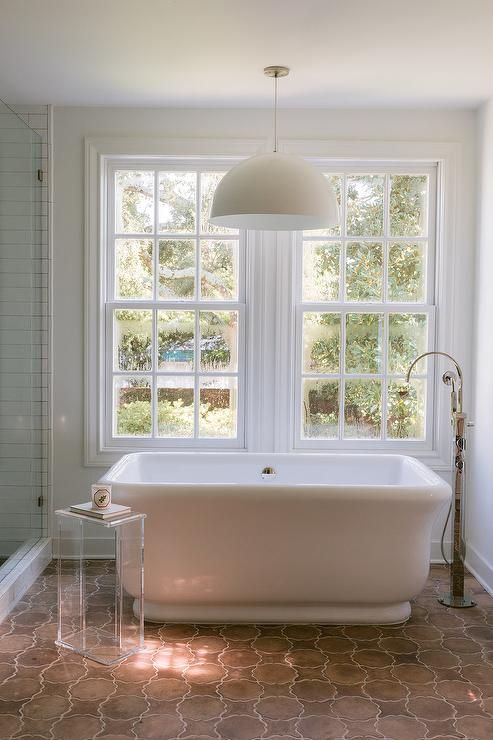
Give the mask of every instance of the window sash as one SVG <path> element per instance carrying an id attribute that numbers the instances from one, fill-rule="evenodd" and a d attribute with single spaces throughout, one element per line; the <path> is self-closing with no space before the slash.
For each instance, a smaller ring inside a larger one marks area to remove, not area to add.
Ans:
<path id="1" fill-rule="evenodd" d="M 345 162 L 339 166 L 335 163 L 322 168 L 324 173 L 342 176 L 341 199 L 341 234 L 328 236 L 297 233 L 292 240 L 292 294 L 290 298 L 294 336 L 292 351 L 295 367 L 290 372 L 293 406 L 291 413 L 291 444 L 293 449 L 390 449 L 430 452 L 433 448 L 436 431 L 434 424 L 436 406 L 435 393 L 436 379 L 434 358 L 428 358 L 426 381 L 426 410 L 423 440 L 387 438 L 387 417 L 388 383 L 395 378 L 405 378 L 404 374 L 388 372 L 388 316 L 392 313 L 407 313 L 426 314 L 428 318 L 427 351 L 436 347 L 436 311 L 434 303 L 436 291 L 437 164 L 427 163 L 361 163 L 357 165 Z M 389 211 L 391 175 L 428 175 L 427 233 L 423 236 L 394 237 L 390 234 Z M 346 234 L 346 202 L 347 176 L 352 174 L 385 174 L 383 197 L 383 228 L 381 234 L 372 236 L 355 236 Z M 383 313 L 384 323 L 382 354 L 382 373 L 345 373 L 346 318 L 347 313 Z M 313 312 L 341 314 L 339 373 L 308 373 L 303 371 L 303 314 Z M 396 243 L 427 243 L 425 265 L 425 301 L 402 303 L 388 302 L 388 263 L 389 245 Z M 380 438 L 362 439 L 344 438 L 344 381 L 359 378 L 381 380 L 381 423 Z M 304 379 L 339 379 L 339 421 L 338 438 L 317 439 L 303 437 L 302 393 Z M 382 300 L 371 302 L 345 300 L 346 266 L 346 246 L 355 243 L 379 243 L 383 244 Z M 303 259 L 304 245 L 318 242 L 340 244 L 339 291 L 338 299 L 333 301 L 309 301 L 303 299 Z M 413 372 L 414 380 L 424 377 Z"/>
<path id="2" fill-rule="evenodd" d="M 318 304 L 299 304 L 295 308 L 295 392 L 293 434 L 295 448 L 372 448 L 379 445 L 401 446 L 407 449 L 430 449 L 430 441 L 433 436 L 434 401 L 433 397 L 434 383 L 434 365 L 433 358 L 428 358 L 427 373 L 423 374 L 413 371 L 412 379 L 426 381 L 425 388 L 427 403 L 424 423 L 425 439 L 395 439 L 388 437 L 386 432 L 388 389 L 388 383 L 397 379 L 405 380 L 405 373 L 391 372 L 387 370 L 387 355 L 389 335 L 388 324 L 389 315 L 395 313 L 417 313 L 426 315 L 428 320 L 427 345 L 425 351 L 433 350 L 435 333 L 435 307 L 421 304 L 363 304 Z M 346 330 L 345 318 L 348 313 L 374 313 L 383 314 L 384 322 L 382 345 L 382 372 L 366 373 L 361 372 L 349 373 L 344 371 L 344 362 Z M 341 315 L 340 351 L 339 372 L 329 373 L 307 372 L 303 370 L 303 314 L 312 312 L 333 313 Z M 380 437 L 364 439 L 344 438 L 344 391 L 345 381 L 358 379 L 375 380 L 381 381 L 381 432 Z M 316 380 L 339 380 L 339 438 L 316 439 L 303 437 L 302 391 L 303 383 L 305 379 Z"/>
<path id="3" fill-rule="evenodd" d="M 229 233 L 209 233 L 201 229 L 201 207 L 200 174 L 204 172 L 225 171 L 229 165 L 211 162 L 203 163 L 180 161 L 170 162 L 165 159 L 131 161 L 121 160 L 109 162 L 106 171 L 106 232 L 102 281 L 104 314 L 103 336 L 104 402 L 99 406 L 102 412 L 101 429 L 106 448 L 120 448 L 123 444 L 130 448 L 245 448 L 246 343 L 247 299 L 246 294 L 247 240 L 245 232 Z M 115 183 L 115 172 L 130 170 L 154 171 L 154 228 L 150 233 L 116 232 Z M 238 311 L 238 366 L 236 371 L 224 371 L 210 372 L 201 370 L 198 348 L 198 329 L 199 311 Z M 152 311 L 152 346 L 153 356 L 152 371 L 128 371 L 115 369 L 113 365 L 116 338 L 113 323 L 114 311 L 120 309 Z M 185 372 L 160 370 L 157 366 L 157 311 L 195 311 L 195 365 L 193 371 Z M 191 171 L 196 173 L 195 231 L 186 233 L 158 232 L 159 182 L 158 172 Z M 200 385 L 201 378 L 235 378 L 237 382 L 237 397 L 236 438 L 217 438 L 199 437 Z M 235 241 L 238 246 L 238 300 L 215 300 L 209 297 L 200 299 L 200 249 L 201 241 Z M 115 245 L 117 239 L 147 241 L 153 243 L 153 298 L 124 299 L 115 297 L 116 262 Z M 115 435 L 113 427 L 114 413 L 114 379 L 118 377 L 141 377 L 149 379 L 151 387 L 151 437 Z M 157 402 L 158 398 L 157 390 L 159 378 L 171 377 L 194 378 L 194 435 L 190 437 L 170 437 L 158 436 Z M 159 298 L 159 241 L 186 240 L 194 242 L 196 248 L 194 297 L 189 299 L 170 300 Z"/>

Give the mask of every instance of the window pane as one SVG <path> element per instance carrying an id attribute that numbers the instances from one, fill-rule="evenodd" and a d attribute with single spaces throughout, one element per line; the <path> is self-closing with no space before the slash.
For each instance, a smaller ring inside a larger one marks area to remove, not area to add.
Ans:
<path id="1" fill-rule="evenodd" d="M 158 369 L 169 371 L 192 371 L 194 367 L 194 335 L 195 315 L 193 311 L 157 311 L 158 327 Z"/>
<path id="2" fill-rule="evenodd" d="M 201 297 L 216 300 L 236 300 L 238 295 L 238 241 L 201 241 Z"/>
<path id="3" fill-rule="evenodd" d="M 116 171 L 115 176 L 116 181 L 115 194 L 116 218 L 116 233 L 152 233 L 154 223 L 154 172 L 130 170 L 128 171 Z"/>
<path id="4" fill-rule="evenodd" d="M 303 301 L 335 301 L 339 299 L 340 269 L 340 259 L 341 247 L 340 243 L 311 241 L 304 243 L 303 254 Z"/>
<path id="5" fill-rule="evenodd" d="M 237 378 L 223 377 L 212 378 L 200 378 L 199 437 L 228 438 L 235 438 L 237 433 Z"/>
<path id="6" fill-rule="evenodd" d="M 383 209 L 384 177 L 380 175 L 352 175 L 347 178 L 347 235 L 352 236 L 377 236 L 383 234 Z"/>
<path id="7" fill-rule="evenodd" d="M 339 431 L 339 380 L 307 380 L 303 380 L 303 396 L 302 421 L 304 438 L 321 439 L 333 439 L 338 437 Z"/>
<path id="8" fill-rule="evenodd" d="M 304 313 L 303 322 L 303 372 L 338 373 L 340 364 L 340 328 L 341 318 L 339 313 Z"/>
<path id="9" fill-rule="evenodd" d="M 323 173 L 329 184 L 334 190 L 339 207 L 340 210 L 341 208 L 342 176 L 337 174 Z M 338 225 L 333 227 L 317 230 L 309 230 L 304 232 L 304 235 L 311 236 L 339 236 L 341 233 L 341 226 Z"/>
<path id="10" fill-rule="evenodd" d="M 427 232 L 428 200 L 428 175 L 391 175 L 390 204 L 390 233 L 394 236 L 424 236 Z"/>
<path id="11" fill-rule="evenodd" d="M 146 371 L 152 369 L 152 312 L 148 310 L 135 310 L 122 309 L 114 311 L 115 343 L 116 350 L 115 369 L 126 371 Z"/>
<path id="12" fill-rule="evenodd" d="M 152 428 L 151 417 L 151 387 L 149 379 L 144 377 L 114 377 L 114 419 L 113 423 L 115 436 L 150 436 Z"/>
<path id="13" fill-rule="evenodd" d="M 407 243 L 395 243 L 390 245 L 388 265 L 388 300 L 392 302 L 424 302 L 426 293 L 425 283 L 426 261 L 425 263 L 426 245 L 422 243 L 415 244 Z"/>
<path id="14" fill-rule="evenodd" d="M 188 233 L 195 232 L 196 196 L 196 172 L 160 172 L 159 177 L 159 232 Z"/>
<path id="15" fill-rule="evenodd" d="M 346 254 L 346 301 L 360 301 L 369 302 L 382 300 L 383 272 L 383 247 L 381 243 L 353 243 L 347 243 Z"/>
<path id="16" fill-rule="evenodd" d="M 402 380 L 395 380 L 390 382 L 388 388 L 388 403 L 387 434 L 388 438 L 409 439 L 424 439 L 425 435 L 426 384 L 424 380 L 418 379 L 411 379 L 410 385 L 405 384 Z"/>
<path id="17" fill-rule="evenodd" d="M 126 299 L 140 299 L 153 298 L 153 266 L 152 241 L 122 240 L 118 238 L 115 242 L 115 297 Z"/>
<path id="18" fill-rule="evenodd" d="M 195 242 L 186 240 L 161 240 L 159 244 L 159 298 L 170 300 L 193 299 L 195 294 Z"/>
<path id="19" fill-rule="evenodd" d="M 161 377 L 157 379 L 158 413 L 158 435 L 162 437 L 194 437 L 194 377 L 177 377 Z"/>
<path id="20" fill-rule="evenodd" d="M 239 234 L 238 230 L 215 225 L 209 223 L 209 217 L 215 190 L 218 184 L 226 173 L 224 172 L 211 172 L 207 173 L 201 173 L 200 177 L 201 183 L 201 200 L 200 213 L 201 221 L 200 232 L 206 234 L 206 233 L 215 234 L 219 233 L 224 234 Z"/>
<path id="21" fill-rule="evenodd" d="M 383 315 L 378 313 L 349 313 L 346 317 L 346 352 L 345 361 L 346 372 L 353 373 L 377 373 L 382 371 L 383 321 Z"/>
<path id="22" fill-rule="evenodd" d="M 388 359 L 389 373 L 406 373 L 413 360 L 427 349 L 427 314 L 393 313 L 389 315 L 389 336 Z M 422 360 L 415 368 L 415 372 L 420 373 L 426 372 L 426 360 Z"/>
<path id="23" fill-rule="evenodd" d="M 237 368 L 238 328 L 238 311 L 200 311 L 200 358 L 202 371 L 209 372 L 230 370 L 235 372 Z"/>
<path id="24" fill-rule="evenodd" d="M 362 379 L 354 379 L 345 381 L 344 438 L 379 438 L 381 434 L 381 384 L 380 380 Z"/>

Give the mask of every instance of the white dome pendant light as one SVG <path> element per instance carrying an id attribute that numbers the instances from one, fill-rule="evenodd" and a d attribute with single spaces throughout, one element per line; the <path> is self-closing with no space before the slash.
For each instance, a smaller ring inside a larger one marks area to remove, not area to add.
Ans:
<path id="1" fill-rule="evenodd" d="M 230 170 L 222 179 L 216 189 L 211 210 L 210 222 L 225 227 L 260 230 L 303 230 L 327 228 L 339 224 L 339 210 L 335 193 L 327 180 L 320 171 L 299 156 L 278 152 L 277 129 L 277 80 L 289 74 L 289 68 L 281 66 L 269 66 L 264 69 L 264 74 L 275 79 L 274 120 L 274 152 L 266 154 L 260 154 L 244 160 Z"/>

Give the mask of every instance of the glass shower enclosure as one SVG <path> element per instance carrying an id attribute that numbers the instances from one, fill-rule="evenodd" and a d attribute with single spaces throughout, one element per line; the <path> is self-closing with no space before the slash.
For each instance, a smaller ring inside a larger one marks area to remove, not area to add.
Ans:
<path id="1" fill-rule="evenodd" d="M 0 101 L 0 584 L 44 533 L 47 473 L 46 436 L 47 401 L 46 334 L 47 278 L 42 235 L 43 202 L 42 193 L 43 187 L 41 167 L 42 144 L 40 135 L 7 105 Z"/>

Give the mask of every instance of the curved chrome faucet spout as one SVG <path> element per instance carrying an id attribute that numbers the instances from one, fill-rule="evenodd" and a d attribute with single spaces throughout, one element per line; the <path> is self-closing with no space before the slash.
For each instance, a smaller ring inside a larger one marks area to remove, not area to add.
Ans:
<path id="1" fill-rule="evenodd" d="M 429 355 L 439 355 L 448 358 L 454 365 L 457 371 L 458 379 L 457 403 L 452 405 L 457 406 L 452 410 L 462 413 L 463 403 L 462 404 L 463 396 L 462 390 L 463 386 L 463 376 L 461 368 L 459 364 L 452 356 L 445 352 L 439 351 L 428 351 L 416 357 L 409 367 L 406 377 L 406 383 L 409 383 L 411 374 L 414 367 L 420 360 Z M 447 384 L 452 386 L 452 393 L 455 397 L 455 383 L 451 373 L 446 372 L 443 376 L 443 381 Z"/>

